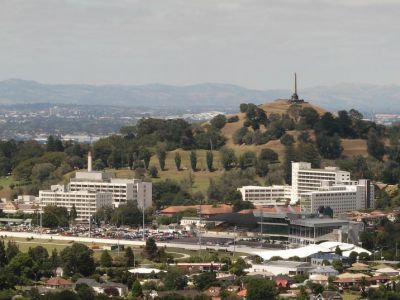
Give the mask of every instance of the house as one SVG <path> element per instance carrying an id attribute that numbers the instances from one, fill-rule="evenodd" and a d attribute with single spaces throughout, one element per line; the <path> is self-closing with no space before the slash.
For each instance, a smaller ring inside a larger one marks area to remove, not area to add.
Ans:
<path id="1" fill-rule="evenodd" d="M 329 277 L 336 277 L 339 273 L 338 271 L 331 266 L 319 266 L 309 271 L 309 274 L 312 275 L 321 275 Z"/>
<path id="2" fill-rule="evenodd" d="M 206 293 L 208 296 L 213 297 L 217 297 L 219 296 L 221 291 L 221 287 L 212 286 L 210 287 L 209 287 Z"/>
<path id="3" fill-rule="evenodd" d="M 270 261 L 264 264 L 263 264 L 265 270 L 270 272 L 275 275 L 291 275 L 304 274 L 309 272 L 313 268 L 309 263 L 303 262 L 289 261 L 280 260 L 276 261 Z"/>
<path id="4" fill-rule="evenodd" d="M 194 269 L 198 269 L 202 271 L 215 271 L 215 270 L 219 271 L 225 264 L 221 263 L 216 263 L 213 262 L 209 263 L 184 263 L 170 264 L 178 268 L 182 268 L 191 270 Z"/>
<path id="5" fill-rule="evenodd" d="M 276 286 L 279 287 L 288 288 L 290 287 L 290 283 L 289 280 L 288 280 L 284 278 L 278 278 L 274 280 Z"/>
<path id="6" fill-rule="evenodd" d="M 328 261 L 331 265 L 333 261 L 338 260 L 336 261 L 341 261 L 344 267 L 349 267 L 351 264 L 350 258 L 336 254 L 330 253 L 323 253 L 319 252 L 321 253 L 315 253 L 310 256 L 312 265 L 321 266 L 323 265 L 324 261 Z"/>
<path id="7" fill-rule="evenodd" d="M 238 292 L 237 293 L 236 295 L 240 298 L 242 299 L 246 299 L 247 295 L 247 289 L 244 289 Z"/>
<path id="8" fill-rule="evenodd" d="M 399 271 L 390 267 L 385 267 L 387 268 L 382 268 L 375 271 L 375 274 L 378 275 L 396 276 L 398 276 L 399 275 Z"/>
<path id="9" fill-rule="evenodd" d="M 61 277 L 53 277 L 46 281 L 45 285 L 47 288 L 56 289 L 67 289 L 72 287 L 73 286 L 73 282 L 69 280 L 67 280 Z"/>
<path id="10" fill-rule="evenodd" d="M 216 275 L 216 279 L 219 281 L 224 282 L 232 282 L 236 279 L 236 275 L 228 273 L 220 272 L 219 271 Z"/>
<path id="11" fill-rule="evenodd" d="M 114 294 L 116 291 L 120 297 L 128 293 L 128 288 L 126 285 L 109 281 L 104 283 L 97 282 L 96 280 L 88 278 L 81 278 L 76 281 L 76 282 L 74 286 L 75 289 L 77 285 L 81 284 L 85 284 L 92 288 L 98 294 L 102 293 L 109 294 Z"/>
<path id="12" fill-rule="evenodd" d="M 227 287 L 226 290 L 232 293 L 236 293 L 240 291 L 241 289 L 241 287 L 237 285 L 231 285 Z"/>
<path id="13" fill-rule="evenodd" d="M 310 300 L 343 300 L 343 298 L 339 292 L 335 291 L 325 291 L 317 295 L 311 295 Z"/>
<path id="14" fill-rule="evenodd" d="M 314 283 L 317 283 L 323 285 L 323 286 L 328 285 L 328 276 L 323 275 L 319 274 L 309 275 L 309 280 Z"/>

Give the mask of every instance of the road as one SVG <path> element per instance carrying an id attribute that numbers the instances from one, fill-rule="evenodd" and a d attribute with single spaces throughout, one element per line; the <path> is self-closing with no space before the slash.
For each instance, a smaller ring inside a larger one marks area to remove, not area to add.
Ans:
<path id="1" fill-rule="evenodd" d="M 136 246 L 141 246 L 146 245 L 144 241 L 133 240 L 113 239 L 92 238 L 86 237 L 64 236 L 52 234 L 42 234 L 38 233 L 22 232 L 0 231 L 0 236 L 8 237 L 25 238 L 43 239 L 59 241 L 68 241 L 89 243 L 108 244 L 116 244 Z M 201 248 L 203 249 L 207 248 L 216 250 L 225 249 L 232 252 L 235 251 L 248 254 L 253 255 L 260 251 L 260 248 L 248 247 L 249 246 L 237 245 L 234 249 L 233 245 L 227 247 L 223 246 L 208 245 L 202 244 Z M 191 250 L 199 250 L 200 246 L 196 243 L 166 242 L 157 242 L 157 245 L 163 247 L 170 247 L 186 249 Z"/>

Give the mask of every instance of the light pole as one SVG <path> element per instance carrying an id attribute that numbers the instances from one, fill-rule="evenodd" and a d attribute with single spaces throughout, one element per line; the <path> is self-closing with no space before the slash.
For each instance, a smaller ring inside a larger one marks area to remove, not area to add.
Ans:
<path id="1" fill-rule="evenodd" d="M 142 214 L 143 230 L 142 234 L 143 242 L 145 241 L 145 199 L 143 199 Z"/>

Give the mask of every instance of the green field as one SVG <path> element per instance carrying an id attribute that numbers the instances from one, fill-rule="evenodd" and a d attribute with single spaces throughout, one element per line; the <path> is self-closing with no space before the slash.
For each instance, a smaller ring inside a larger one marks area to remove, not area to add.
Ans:
<path id="1" fill-rule="evenodd" d="M 17 185 L 19 182 L 14 179 L 13 176 L 2 176 L 4 177 L 0 177 L 0 197 L 9 199 L 11 190 L 9 186 L 11 184 Z"/>
<path id="2" fill-rule="evenodd" d="M 187 181 L 191 176 L 194 180 L 191 192 L 201 192 L 206 196 L 209 184 L 211 178 L 215 179 L 221 177 L 224 171 L 220 159 L 220 155 L 219 151 L 213 151 L 213 155 L 214 159 L 213 164 L 214 169 L 211 173 L 207 170 L 206 159 L 207 150 L 197 150 L 197 168 L 196 173 L 192 171 L 190 163 L 190 151 L 178 149 L 170 152 L 168 152 L 165 165 L 165 170 L 161 172 L 158 160 L 155 154 L 151 159 L 150 166 L 156 166 L 158 170 L 158 178 L 150 179 L 154 182 L 167 179 L 171 179 L 179 182 L 186 179 Z M 119 178 L 131 178 L 135 176 L 135 172 L 133 170 L 123 169 L 118 170 L 110 170 Z M 176 152 L 179 152 L 181 156 L 181 169 L 178 171 L 176 167 L 174 158 Z M 236 155 L 240 155 L 239 151 Z"/>
<path id="3" fill-rule="evenodd" d="M 357 293 L 346 293 L 348 292 L 345 293 L 342 295 L 344 300 L 353 300 L 360 299 L 361 295 Z"/>

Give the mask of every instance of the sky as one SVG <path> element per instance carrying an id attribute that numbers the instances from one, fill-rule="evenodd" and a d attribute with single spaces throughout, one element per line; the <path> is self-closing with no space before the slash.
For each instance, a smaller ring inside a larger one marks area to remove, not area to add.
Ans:
<path id="1" fill-rule="evenodd" d="M 400 0 L 149 0 L 0 0 L 0 80 L 18 78 L 46 83 L 119 84 L 141 85 L 154 83 L 178 85 L 188 85 L 207 82 L 228 83 L 258 89 L 292 88 L 292 73 L 298 72 L 299 86 L 331 85 L 344 82 L 365 83 L 384 85 L 399 84 L 400 58 Z"/>

